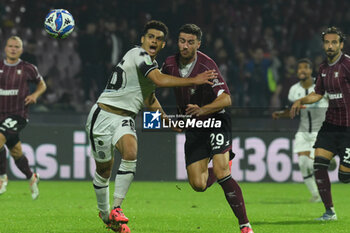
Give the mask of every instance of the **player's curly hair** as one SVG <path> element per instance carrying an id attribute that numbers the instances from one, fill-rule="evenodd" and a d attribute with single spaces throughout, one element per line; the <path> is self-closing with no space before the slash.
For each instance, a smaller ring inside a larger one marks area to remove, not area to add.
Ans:
<path id="1" fill-rule="evenodd" d="M 164 39 L 166 40 L 168 33 L 168 28 L 163 22 L 156 20 L 152 20 L 148 22 L 144 25 L 143 32 L 143 37 L 147 33 L 149 29 L 155 29 L 163 32 L 164 34 Z"/>
<path id="2" fill-rule="evenodd" d="M 312 69 L 312 65 L 313 65 L 310 59 L 306 58 L 302 58 L 297 61 L 297 65 L 299 65 L 301 63 L 307 63 L 308 64 L 310 69 Z"/>
<path id="3" fill-rule="evenodd" d="M 326 29 L 326 30 L 322 32 L 321 37 L 322 37 L 322 41 L 324 41 L 324 36 L 327 34 L 337 34 L 339 36 L 340 40 L 340 42 L 344 42 L 346 38 L 344 34 L 343 33 L 339 28 L 333 26 Z"/>
<path id="4" fill-rule="evenodd" d="M 182 26 L 181 26 L 179 30 L 178 35 L 182 32 L 183 33 L 195 35 L 197 38 L 197 40 L 201 41 L 202 37 L 202 33 L 201 28 L 194 24 L 186 24 Z"/>

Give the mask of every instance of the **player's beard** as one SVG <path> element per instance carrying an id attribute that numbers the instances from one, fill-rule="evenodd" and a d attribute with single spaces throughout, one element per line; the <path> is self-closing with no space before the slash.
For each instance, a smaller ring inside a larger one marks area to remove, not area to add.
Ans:
<path id="1" fill-rule="evenodd" d="M 183 60 L 184 61 L 190 61 L 195 55 L 195 50 L 192 51 L 188 50 L 185 50 L 181 51 L 180 50 L 181 57 Z M 187 54 L 182 53 L 184 52 L 182 51 L 187 51 Z"/>
<path id="2" fill-rule="evenodd" d="M 333 58 L 337 55 L 339 54 L 335 52 L 337 51 L 329 50 L 327 50 L 326 54 L 329 60 L 333 60 Z"/>

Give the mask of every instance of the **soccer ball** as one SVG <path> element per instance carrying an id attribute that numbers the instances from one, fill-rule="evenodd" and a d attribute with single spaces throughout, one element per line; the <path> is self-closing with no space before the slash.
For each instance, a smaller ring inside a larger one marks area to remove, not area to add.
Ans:
<path id="1" fill-rule="evenodd" d="M 74 29 L 75 23 L 73 17 L 67 10 L 61 9 L 55 9 L 51 11 L 50 11 L 46 17 L 44 23 L 45 29 L 48 34 L 54 38 L 62 39 L 67 37 L 70 33 L 71 34 Z"/>

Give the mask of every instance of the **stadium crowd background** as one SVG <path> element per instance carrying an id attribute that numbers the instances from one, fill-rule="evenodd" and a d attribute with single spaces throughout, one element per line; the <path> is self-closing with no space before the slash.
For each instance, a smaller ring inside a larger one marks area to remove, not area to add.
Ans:
<path id="1" fill-rule="evenodd" d="M 237 108 L 250 109 L 261 107 L 267 109 L 283 107 L 288 104 L 287 95 L 290 86 L 298 81 L 296 77 L 296 62 L 299 58 L 308 57 L 314 62 L 314 76 L 317 75 L 318 66 L 323 59 L 322 42 L 320 36 L 322 30 L 331 25 L 341 28 L 346 35 L 350 32 L 350 11 L 344 10 L 350 8 L 350 2 L 343 0 L 336 1 L 314 0 L 266 0 L 262 1 L 250 0 L 222 0 L 218 1 L 204 0 L 185 0 L 157 1 L 153 0 L 115 1 L 69 0 L 10 0 L 0 2 L 0 43 L 2 56 L 6 39 L 11 35 L 18 35 L 24 40 L 24 54 L 21 58 L 37 65 L 48 86 L 48 90 L 32 110 L 42 112 L 87 112 L 103 89 L 113 66 L 117 63 L 124 53 L 139 42 L 144 23 L 151 19 L 157 19 L 166 23 L 170 31 L 166 47 L 157 58 L 160 67 L 166 57 L 176 52 L 177 29 L 184 23 L 194 23 L 201 27 L 204 34 L 201 49 L 215 60 L 228 84 L 233 98 L 233 106 Z M 65 8 L 75 17 L 76 29 L 69 38 L 62 40 L 51 39 L 44 30 L 43 23 L 46 15 L 52 8 Z M 163 106 L 172 106 L 174 101 L 171 89 L 162 89 L 156 94 Z M 346 41 L 344 51 L 349 51 L 350 43 Z"/>

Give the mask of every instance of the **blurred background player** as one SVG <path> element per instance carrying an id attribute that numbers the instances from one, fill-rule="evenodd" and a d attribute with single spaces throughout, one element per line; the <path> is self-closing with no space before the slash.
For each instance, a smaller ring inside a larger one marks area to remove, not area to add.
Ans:
<path id="1" fill-rule="evenodd" d="M 27 158 L 23 155 L 21 143 L 19 137 L 20 131 L 26 126 L 28 119 L 28 109 L 30 104 L 35 104 L 38 97 L 44 93 L 46 89 L 46 85 L 42 77 L 39 73 L 36 66 L 20 59 L 23 49 L 23 44 L 21 39 L 16 36 L 12 36 L 7 41 L 5 48 L 6 58 L 0 62 L 0 194 L 5 193 L 8 180 L 6 173 L 6 150 L 4 145 L 6 145 L 15 161 L 16 166 L 26 177 L 29 181 L 33 200 L 37 199 L 39 195 L 38 182 L 39 184 L 39 175 L 31 171 Z M 36 90 L 30 94 L 29 82 L 36 84 Z"/>
<path id="2" fill-rule="evenodd" d="M 332 158 L 337 154 L 340 158 L 340 164 L 338 172 L 339 181 L 346 183 L 350 183 L 350 110 L 349 106 L 350 100 L 350 57 L 342 53 L 345 37 L 341 31 L 335 27 L 331 27 L 322 32 L 323 48 L 326 54 L 327 58 L 320 66 L 315 88 L 315 91 L 304 97 L 295 101 L 291 109 L 291 117 L 293 118 L 300 110 L 303 104 L 311 104 L 321 100 L 327 91 L 329 102 L 329 106 L 327 110 L 325 120 L 319 132 L 314 146 L 315 150 L 315 158 L 314 165 L 316 182 L 318 187 L 319 192 L 326 210 L 324 214 L 315 220 L 324 221 L 338 220 L 333 204 L 331 192 L 331 184 L 327 169 Z"/>
<path id="3" fill-rule="evenodd" d="M 209 69 L 215 69 L 219 75 L 213 81 L 213 85 L 206 85 L 186 87 L 179 87 L 175 88 L 175 92 L 178 109 L 180 114 L 192 115 L 192 117 L 197 117 L 202 120 L 209 118 L 214 118 L 222 122 L 221 128 L 215 129 L 198 129 L 192 128 L 185 131 L 186 140 L 185 145 L 185 156 L 186 166 L 189 182 L 193 189 L 198 192 L 204 192 L 210 185 L 214 179 L 209 180 L 208 164 L 211 159 L 213 160 L 213 173 L 224 192 L 228 203 L 239 221 L 240 228 L 242 233 L 253 233 L 247 216 L 242 192 L 237 182 L 231 177 L 231 173 L 229 167 L 229 161 L 233 158 L 232 145 L 231 118 L 225 111 L 225 107 L 231 106 L 231 100 L 230 93 L 226 84 L 220 73 L 216 64 L 212 59 L 198 50 L 201 44 L 202 32 L 200 28 L 193 24 L 185 24 L 179 29 L 178 40 L 178 45 L 179 53 L 173 56 L 168 57 L 163 65 L 162 72 L 176 76 L 180 76 L 186 79 L 193 77 L 202 72 Z"/>
<path id="4" fill-rule="evenodd" d="M 319 102 L 312 104 L 308 104 L 305 109 L 301 109 L 300 115 L 300 124 L 294 140 L 293 153 L 298 153 L 298 164 L 305 183 L 312 196 L 309 202 L 319 202 L 321 201 L 315 181 L 313 165 L 314 161 L 314 151 L 313 146 L 316 140 L 317 134 L 325 118 L 325 114 L 328 106 L 328 100 L 324 97 Z M 312 64 L 310 60 L 306 58 L 298 60 L 297 65 L 297 76 L 300 81 L 292 86 L 289 91 L 288 96 L 289 101 L 292 103 L 298 99 L 305 96 L 314 91 L 315 85 L 312 76 Z M 289 117 L 289 109 L 273 112 L 272 117 L 275 119 Z"/>
<path id="5" fill-rule="evenodd" d="M 137 139 L 134 118 L 144 105 L 150 109 L 163 111 L 159 103 L 154 94 L 156 86 L 166 86 L 170 87 L 209 83 L 208 79 L 215 78 L 217 74 L 213 71 L 206 71 L 194 78 L 188 79 L 184 79 L 162 74 L 155 59 L 160 50 L 164 48 L 168 29 L 162 22 L 153 20 L 146 23 L 141 39 L 142 47 L 136 47 L 128 51 L 124 56 L 118 65 L 116 65 L 105 89 L 91 110 L 87 120 L 86 129 L 89 136 L 92 152 L 94 158 L 96 163 L 96 171 L 93 181 L 93 185 L 95 190 L 100 217 L 108 227 L 117 232 L 129 232 L 128 224 L 128 219 L 123 213 L 121 207 L 123 201 L 136 172 L 137 152 Z M 109 181 L 114 161 L 114 148 L 120 152 L 122 159 L 115 180 L 115 185 L 113 209 L 110 212 L 109 197 Z"/>

